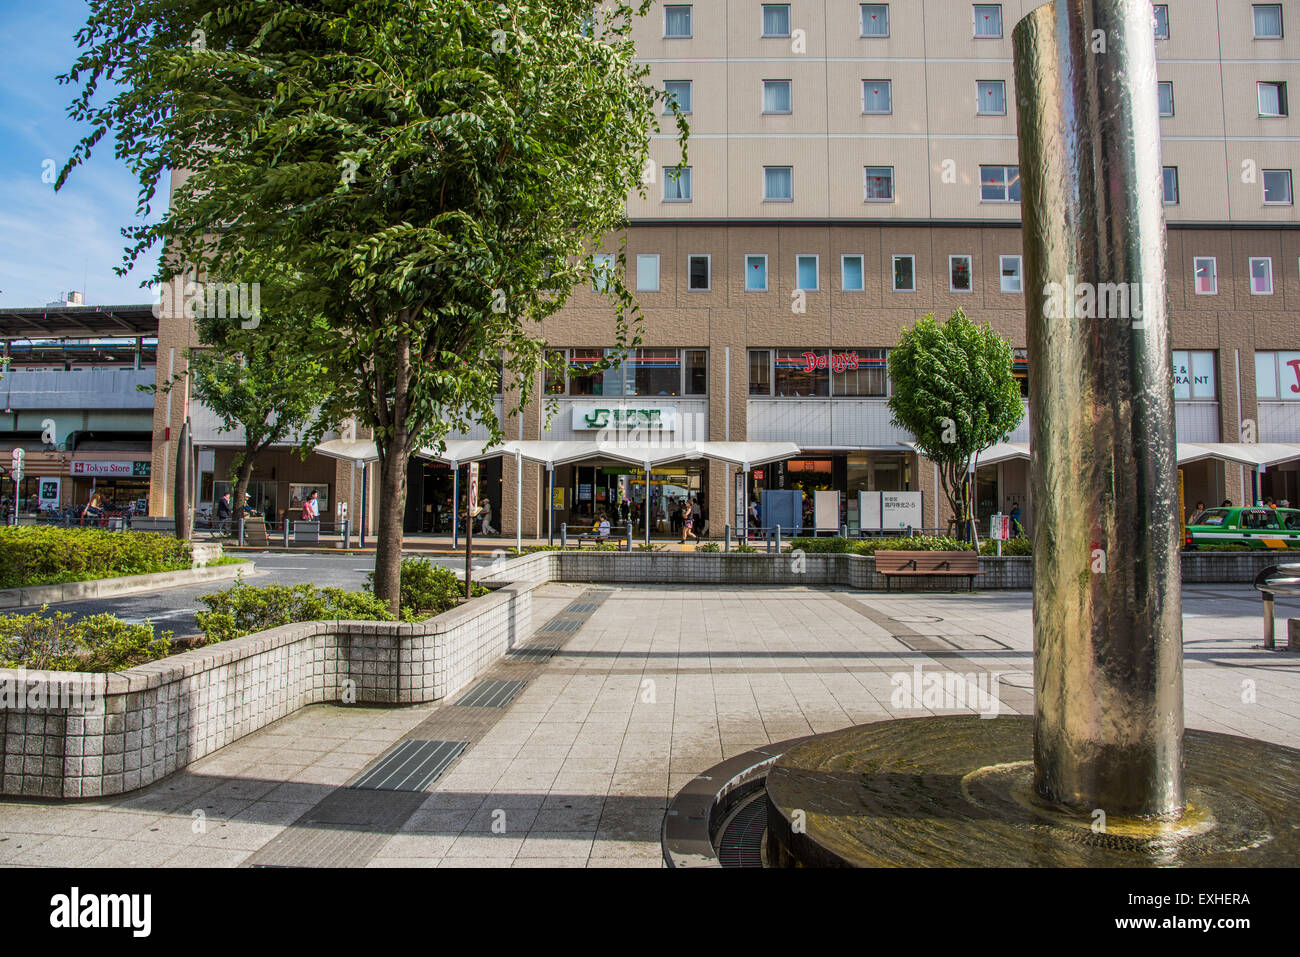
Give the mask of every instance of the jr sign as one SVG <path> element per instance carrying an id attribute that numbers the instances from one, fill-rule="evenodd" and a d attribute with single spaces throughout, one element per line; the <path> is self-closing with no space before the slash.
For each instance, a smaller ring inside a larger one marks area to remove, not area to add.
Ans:
<path id="1" fill-rule="evenodd" d="M 588 406 L 574 406 L 572 410 L 572 427 L 574 431 L 648 429 L 658 431 L 675 431 L 677 427 L 677 411 L 676 407 Z"/>

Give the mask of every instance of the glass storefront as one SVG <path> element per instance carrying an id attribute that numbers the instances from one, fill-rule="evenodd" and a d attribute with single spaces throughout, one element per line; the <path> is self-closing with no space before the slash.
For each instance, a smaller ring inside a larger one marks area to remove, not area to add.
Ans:
<path id="1" fill-rule="evenodd" d="M 806 529 L 813 524 L 814 491 L 840 491 L 840 526 L 848 526 L 851 534 L 857 534 L 859 527 L 857 491 L 906 491 L 914 489 L 908 453 L 881 451 L 837 452 L 818 453 L 810 450 L 799 457 L 755 468 L 750 473 L 750 501 L 761 501 L 763 490 L 796 489 L 803 493 L 803 524 Z"/>
<path id="2" fill-rule="evenodd" d="M 637 534 L 643 535 L 648 514 L 651 536 L 680 537 L 682 529 L 680 513 L 684 505 L 699 502 L 703 520 L 708 518 L 708 468 L 706 464 L 685 463 L 652 468 L 651 472 L 650 497 L 647 505 L 644 469 L 623 465 L 579 465 L 557 468 L 555 475 L 554 529 L 558 535 L 560 523 L 566 523 L 573 532 L 580 532 L 598 523 L 603 516 L 616 526 L 632 522 Z M 697 527 L 694 534 L 703 537 L 703 531 Z"/>

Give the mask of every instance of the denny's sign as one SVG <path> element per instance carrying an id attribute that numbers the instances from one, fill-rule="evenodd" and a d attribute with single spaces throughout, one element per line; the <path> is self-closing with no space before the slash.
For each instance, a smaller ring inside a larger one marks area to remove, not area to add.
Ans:
<path id="1" fill-rule="evenodd" d="M 572 410 L 572 427 L 574 431 L 643 429 L 659 431 L 675 431 L 677 427 L 677 411 L 675 407 L 600 406 L 574 406 Z"/>

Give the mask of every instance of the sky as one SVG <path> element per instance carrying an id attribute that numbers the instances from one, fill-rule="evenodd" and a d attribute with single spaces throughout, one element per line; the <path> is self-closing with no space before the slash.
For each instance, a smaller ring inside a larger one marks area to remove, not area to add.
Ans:
<path id="1" fill-rule="evenodd" d="M 70 68 L 78 52 L 74 34 L 85 23 L 87 8 L 83 0 L 0 0 L 0 307 L 38 307 L 72 290 L 84 290 L 86 304 L 113 305 L 150 302 L 152 297 L 141 284 L 151 279 L 159 257 L 154 249 L 125 276 L 116 275 L 126 243 L 120 229 L 143 222 L 136 214 L 137 182 L 113 153 L 113 144 L 100 142 L 89 162 L 77 167 L 59 192 L 42 179 L 51 159 L 55 176 L 87 129 L 66 116 L 75 88 L 58 84 L 56 77 Z M 153 201 L 154 218 L 165 207 L 165 184 Z"/>

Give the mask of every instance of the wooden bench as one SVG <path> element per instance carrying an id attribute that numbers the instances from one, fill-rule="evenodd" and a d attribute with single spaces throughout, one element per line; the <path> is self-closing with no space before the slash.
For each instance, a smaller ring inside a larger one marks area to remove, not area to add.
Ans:
<path id="1" fill-rule="evenodd" d="M 877 571 L 886 577 L 887 591 L 891 590 L 892 576 L 964 576 L 968 578 L 968 589 L 973 590 L 974 577 L 982 573 L 979 566 L 979 554 L 973 551 L 924 551 L 880 550 L 875 552 L 875 566 Z"/>

